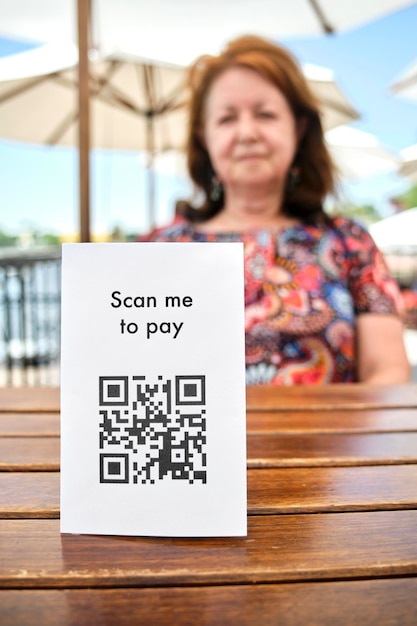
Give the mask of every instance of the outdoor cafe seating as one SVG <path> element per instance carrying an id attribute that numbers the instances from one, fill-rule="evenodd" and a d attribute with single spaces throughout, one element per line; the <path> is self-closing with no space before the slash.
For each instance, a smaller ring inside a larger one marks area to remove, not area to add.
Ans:
<path id="1" fill-rule="evenodd" d="M 35 338 L 45 349 L 22 361 L 8 352 L 0 392 L 0 620 L 2 626 L 41 624 L 88 626 L 92 624 L 201 624 L 210 625 L 235 624 L 330 625 L 339 624 L 415 624 L 417 612 L 417 383 L 377 387 L 365 384 L 275 388 L 266 386 L 247 388 L 246 419 L 247 537 L 162 537 L 60 533 L 60 431 L 59 343 L 42 344 L 42 331 L 60 327 L 56 277 L 60 270 L 59 255 L 0 266 L 8 282 L 7 296 L 1 304 L 18 309 L 24 294 L 28 299 L 28 319 L 9 320 L 8 332 L 23 332 L 22 339 Z M 38 335 L 30 336 L 27 321 L 37 310 L 42 317 Z M 43 275 L 34 267 L 45 263 Z"/>

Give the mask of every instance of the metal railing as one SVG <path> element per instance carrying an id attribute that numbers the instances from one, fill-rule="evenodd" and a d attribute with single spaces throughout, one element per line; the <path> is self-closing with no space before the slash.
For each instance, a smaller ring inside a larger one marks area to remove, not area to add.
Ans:
<path id="1" fill-rule="evenodd" d="M 61 297 L 61 248 L 46 248 L 24 251 L 13 249 L 0 252 L 0 386 L 13 385 L 59 385 Z"/>

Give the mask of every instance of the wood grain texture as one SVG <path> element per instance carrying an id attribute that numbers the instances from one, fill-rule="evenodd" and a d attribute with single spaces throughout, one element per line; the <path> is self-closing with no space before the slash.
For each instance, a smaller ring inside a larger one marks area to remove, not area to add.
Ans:
<path id="1" fill-rule="evenodd" d="M 318 385 L 281 387 L 267 386 L 258 386 L 248 387 L 246 395 L 247 401 L 247 411 L 272 410 L 300 410 L 304 409 L 313 410 L 333 410 L 341 407 L 345 410 L 355 409 L 388 408 L 406 408 L 417 407 L 417 383 L 411 383 L 400 385 L 371 385 L 356 383 L 358 384 L 337 384 L 322 386 Z"/>
<path id="2" fill-rule="evenodd" d="M 281 433 L 337 433 L 356 433 L 403 432 L 417 432 L 417 409 L 404 409 L 387 408 L 389 409 L 335 410 L 318 411 L 300 410 L 270 411 L 253 411 L 247 413 L 247 433 L 252 434 Z"/>
<path id="3" fill-rule="evenodd" d="M 57 387 L 46 387 L 5 387 L 0 390 L 0 412 L 60 412 L 60 389 Z"/>
<path id="4" fill-rule="evenodd" d="M 249 435 L 247 439 L 247 456 L 249 468 L 264 467 L 306 466 L 310 467 L 321 466 L 392 464 L 417 463 L 417 433 L 386 433 L 374 434 L 327 434 L 323 435 L 313 434 L 283 434 Z"/>
<path id="5" fill-rule="evenodd" d="M 59 470 L 60 464 L 60 440 L 56 437 L 0 437 L 0 471 L 55 471 Z"/>
<path id="6" fill-rule="evenodd" d="M 412 575 L 417 575 L 417 544 L 416 540 L 417 510 L 362 513 L 347 513 L 304 515 L 258 516 L 249 517 L 248 538 L 204 538 L 182 539 L 97 536 L 59 534 L 59 522 L 55 520 L 0 520 L 0 587 L 19 588 L 47 587 L 56 588 L 103 586 L 169 586 L 173 585 L 280 582 L 347 579 Z"/>
<path id="7" fill-rule="evenodd" d="M 413 409 L 402 409 L 388 408 L 390 409 L 313 411 L 308 410 L 264 411 L 255 411 L 247 413 L 247 430 L 249 434 L 286 433 L 304 432 L 313 433 L 345 433 L 366 432 L 370 433 L 387 432 L 417 432 L 417 411 Z M 0 413 L 0 436 L 60 436 L 60 413 L 11 413 Z"/>
<path id="8" fill-rule="evenodd" d="M 249 468 L 265 467 L 328 466 L 417 463 L 417 433 L 341 434 L 312 435 L 304 434 L 282 434 L 248 435 L 247 442 L 247 460 Z M 57 437 L 0 437 L 0 471 L 58 471 L 60 462 L 60 443 Z"/>
<path id="9" fill-rule="evenodd" d="M 32 626 L 37 623 L 46 626 L 122 626 L 140 625 L 153 626 L 252 626 L 294 626 L 298 625 L 321 626 L 391 626 L 395 624 L 403 626 L 414 626 L 417 613 L 417 578 L 400 578 L 389 580 L 279 584 L 157 588 L 114 589 L 32 590 L 0 590 L 1 626 Z"/>
<path id="10" fill-rule="evenodd" d="M 417 465 L 400 465 L 395 466 L 353 467 L 305 468 L 288 468 L 253 470 L 248 470 L 248 513 L 255 514 L 317 513 L 315 512 L 397 510 L 405 508 L 417 509 Z"/>
<path id="11" fill-rule="evenodd" d="M 59 518 L 60 508 L 60 472 L 0 472 L 0 518 Z"/>
<path id="12" fill-rule="evenodd" d="M 0 626 L 42 624 L 46 626 L 150 624 L 206 625 L 265 624 L 324 626 L 416 625 L 417 605 L 417 385 L 379 387 L 360 385 L 248 390 L 248 538 L 218 538 L 182 539 L 59 534 L 59 392 L 57 388 L 0 389 L 0 470 L 0 549 Z"/>
<path id="13" fill-rule="evenodd" d="M 400 509 L 417 508 L 417 465 L 399 465 L 397 466 L 351 467 L 307 468 L 286 468 L 249 470 L 247 475 L 248 485 L 248 515 L 271 514 L 392 510 Z M 58 472 L 2 472 L 0 476 L 0 518 L 6 519 L 21 518 L 58 518 L 60 509 L 60 477 Z"/>
<path id="14" fill-rule="evenodd" d="M 0 413 L 0 436 L 16 437 L 31 436 L 29 437 L 42 436 L 60 436 L 60 413 Z"/>
<path id="15" fill-rule="evenodd" d="M 386 407 L 397 408 L 408 408 L 417 406 L 417 383 L 411 383 L 400 385 L 389 385 L 383 386 L 358 384 L 338 384 L 322 386 L 303 386 L 281 387 L 263 386 L 247 388 L 247 411 L 266 410 L 306 409 L 311 410 L 331 410 L 343 407 L 344 410 Z M 5 387 L 0 390 L 0 412 L 60 412 L 60 390 L 56 387 Z"/>

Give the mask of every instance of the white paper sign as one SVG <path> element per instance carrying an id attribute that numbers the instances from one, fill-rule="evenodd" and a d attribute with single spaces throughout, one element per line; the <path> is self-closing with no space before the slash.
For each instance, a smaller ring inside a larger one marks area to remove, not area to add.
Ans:
<path id="1" fill-rule="evenodd" d="M 244 536 L 247 530 L 246 483 L 246 420 L 245 409 L 243 249 L 240 243 L 117 243 L 113 244 L 64 244 L 62 261 L 61 454 L 61 533 L 162 536 Z"/>

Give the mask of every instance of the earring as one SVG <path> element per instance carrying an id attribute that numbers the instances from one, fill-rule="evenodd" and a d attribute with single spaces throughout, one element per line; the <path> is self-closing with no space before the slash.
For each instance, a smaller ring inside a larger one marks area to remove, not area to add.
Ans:
<path id="1" fill-rule="evenodd" d="M 223 192 L 223 186 L 221 182 L 217 177 L 215 174 L 212 178 L 211 185 L 210 198 L 213 202 L 217 202 L 220 198 Z"/>
<path id="2" fill-rule="evenodd" d="M 291 193 L 295 191 L 298 187 L 299 186 L 301 181 L 300 172 L 299 168 L 295 166 L 292 166 L 288 172 L 287 187 L 288 192 Z"/>

